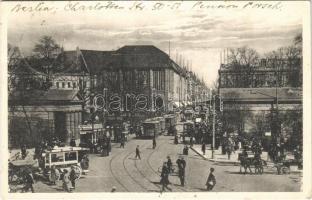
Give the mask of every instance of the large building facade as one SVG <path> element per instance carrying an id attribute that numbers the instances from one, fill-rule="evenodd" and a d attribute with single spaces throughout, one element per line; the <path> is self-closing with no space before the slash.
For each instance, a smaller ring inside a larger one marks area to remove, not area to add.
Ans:
<path id="1" fill-rule="evenodd" d="M 262 59 L 251 66 L 249 65 L 221 64 L 219 71 L 219 94 L 223 103 L 223 115 L 225 123 L 223 125 L 223 132 L 232 133 L 230 132 L 243 133 L 248 133 L 256 135 L 261 138 L 269 138 L 279 142 L 293 144 L 299 144 L 302 139 L 302 62 L 300 58 L 297 59 Z"/>
<path id="2" fill-rule="evenodd" d="M 135 124 L 149 117 L 161 116 L 166 113 L 180 111 L 175 108 L 187 106 L 196 101 L 202 101 L 208 92 L 204 82 L 199 80 L 195 74 L 178 65 L 164 52 L 154 46 L 146 45 L 136 45 L 132 46 L 125 46 L 115 51 L 101 51 L 76 49 L 72 51 L 63 51 L 56 59 L 58 72 L 48 74 L 34 70 L 31 66 L 21 65 L 22 73 L 16 74 L 16 70 L 11 72 L 12 77 L 24 77 L 22 81 L 12 79 L 13 83 L 30 83 L 28 91 L 31 96 L 27 101 L 17 101 L 10 97 L 9 102 L 11 106 L 10 119 L 13 123 L 16 118 L 23 118 L 25 126 L 32 132 L 36 131 L 35 137 L 42 131 L 29 125 L 27 121 L 38 121 L 35 123 L 45 125 L 43 135 L 51 135 L 59 137 L 65 142 L 74 137 L 79 144 L 80 137 L 78 128 L 80 124 L 93 123 L 95 117 L 106 126 L 112 123 L 128 121 Z M 41 98 L 36 99 L 36 93 L 41 90 Z M 44 83 L 40 88 L 35 87 Z M 19 94 L 12 90 L 12 94 Z M 35 83 L 31 85 L 33 78 Z M 44 123 L 38 123 L 43 119 Z M 14 137 L 20 134 L 13 134 Z"/>

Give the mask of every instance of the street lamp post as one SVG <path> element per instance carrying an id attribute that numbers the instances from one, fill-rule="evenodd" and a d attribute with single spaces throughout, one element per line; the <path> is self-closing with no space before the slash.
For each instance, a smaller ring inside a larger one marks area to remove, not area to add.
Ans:
<path id="1" fill-rule="evenodd" d="M 274 139 L 276 143 L 277 142 L 280 143 L 280 129 L 279 116 L 278 99 L 278 95 L 277 86 L 275 89 L 275 97 L 258 91 L 255 91 L 249 90 L 251 94 L 259 94 L 272 98 L 275 103 L 276 107 L 275 112 L 276 110 L 276 114 L 274 120 L 273 119 L 275 131 L 274 132 L 274 138 L 271 139 Z M 272 105 L 272 116 L 273 118 L 274 109 L 273 102 Z M 271 130 L 272 132 L 272 127 Z"/>
<path id="2" fill-rule="evenodd" d="M 215 104 L 215 96 L 217 95 L 214 95 L 213 98 L 213 136 L 212 140 L 213 138 L 212 143 L 212 159 L 214 159 L 214 155 L 215 143 L 215 117 L 216 113 Z"/>
<path id="3" fill-rule="evenodd" d="M 104 98 L 103 107 L 103 126 L 105 125 L 107 121 L 106 122 L 107 115 L 106 115 L 108 111 L 107 104 L 108 97 L 107 96 L 107 90 L 108 90 L 107 88 L 103 88 L 103 94 Z"/>

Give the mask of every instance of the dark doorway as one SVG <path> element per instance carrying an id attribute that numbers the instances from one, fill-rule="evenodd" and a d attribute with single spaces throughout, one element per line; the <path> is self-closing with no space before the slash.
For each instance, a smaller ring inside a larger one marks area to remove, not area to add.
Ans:
<path id="1" fill-rule="evenodd" d="M 55 136 L 62 142 L 66 142 L 66 114 L 63 112 L 54 112 L 54 120 L 55 132 Z"/>

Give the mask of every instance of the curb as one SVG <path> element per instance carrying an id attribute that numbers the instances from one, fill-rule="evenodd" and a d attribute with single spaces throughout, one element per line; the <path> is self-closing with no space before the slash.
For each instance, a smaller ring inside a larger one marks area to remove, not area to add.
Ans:
<path id="1" fill-rule="evenodd" d="M 200 156 L 204 159 L 206 160 L 210 160 L 205 157 L 192 147 L 189 148 L 191 149 Z"/>
<path id="2" fill-rule="evenodd" d="M 240 162 L 236 161 L 232 161 L 222 160 L 213 159 L 209 159 L 209 161 L 219 163 L 233 165 L 240 165 Z"/>

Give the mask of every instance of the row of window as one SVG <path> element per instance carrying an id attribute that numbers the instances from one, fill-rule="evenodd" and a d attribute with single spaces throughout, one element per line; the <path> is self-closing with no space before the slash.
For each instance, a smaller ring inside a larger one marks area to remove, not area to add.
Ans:
<path id="1" fill-rule="evenodd" d="M 56 82 L 56 88 L 65 88 L 66 86 L 66 82 Z M 77 83 L 75 82 L 71 83 L 73 82 L 67 82 L 67 88 L 77 88 Z"/>
<path id="2" fill-rule="evenodd" d="M 274 73 L 258 74 L 253 75 L 247 74 L 220 74 L 220 87 L 224 88 L 225 87 L 233 88 L 238 87 L 275 87 L 276 85 L 276 80 L 277 82 L 277 86 L 282 87 L 300 87 L 302 83 L 302 78 L 301 74 L 297 71 L 280 73 L 276 76 Z"/>
<path id="3" fill-rule="evenodd" d="M 56 82 L 56 88 L 72 88 L 77 88 L 77 84 L 76 82 Z M 86 87 L 86 81 L 79 81 L 79 85 L 84 86 L 82 87 Z M 66 83 L 67 83 L 67 87 L 66 87 Z"/>

